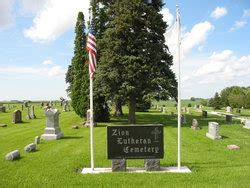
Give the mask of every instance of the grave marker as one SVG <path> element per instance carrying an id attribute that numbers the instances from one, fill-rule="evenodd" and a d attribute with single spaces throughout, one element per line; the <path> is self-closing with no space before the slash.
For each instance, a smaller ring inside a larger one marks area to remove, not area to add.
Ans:
<path id="1" fill-rule="evenodd" d="M 207 137 L 213 139 L 221 139 L 221 136 L 219 134 L 219 124 L 216 122 L 209 122 L 209 132 L 207 133 L 206 134 Z"/>
<path id="2" fill-rule="evenodd" d="M 16 124 L 17 123 L 22 123 L 22 114 L 20 110 L 15 110 L 17 111 L 14 111 L 12 118 L 13 116 L 13 118 L 12 122 Z"/>
<path id="3" fill-rule="evenodd" d="M 63 133 L 61 131 L 60 133 L 59 120 L 59 114 L 60 114 L 58 110 L 56 109 L 50 109 L 50 108 L 46 110 L 45 114 L 47 118 L 47 127 L 45 128 L 45 132 L 41 137 L 46 140 L 54 140 L 59 139 L 63 137 Z"/>

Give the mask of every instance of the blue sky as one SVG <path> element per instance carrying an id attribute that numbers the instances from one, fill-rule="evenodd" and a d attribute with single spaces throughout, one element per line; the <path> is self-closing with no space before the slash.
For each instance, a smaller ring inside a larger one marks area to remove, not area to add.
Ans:
<path id="1" fill-rule="evenodd" d="M 34 100 L 52 100 L 67 96 L 66 92 L 65 73 L 73 55 L 74 27 L 77 14 L 81 9 L 88 18 L 88 0 L 73 0 L 69 1 L 53 0 L 0 0 L 0 7 L 0 85 L 1 89 L 0 96 L 0 101 L 16 99 L 21 100 L 27 99 Z M 167 1 L 162 13 L 166 21 L 171 25 L 174 24 L 176 3 L 180 6 L 182 31 L 181 61 L 182 85 L 182 98 L 199 97 L 209 98 L 213 96 L 215 92 L 232 85 L 250 86 L 250 50 L 249 46 L 250 42 L 250 1 L 246 0 L 177 0 L 175 1 Z M 175 55 L 175 35 L 166 35 L 171 52 Z M 175 62 L 173 69 L 175 71 L 177 67 Z"/>

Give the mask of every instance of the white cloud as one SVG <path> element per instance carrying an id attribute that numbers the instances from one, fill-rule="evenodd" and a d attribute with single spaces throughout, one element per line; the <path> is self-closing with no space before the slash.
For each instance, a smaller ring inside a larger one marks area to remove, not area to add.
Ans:
<path id="1" fill-rule="evenodd" d="M 225 50 L 219 53 L 215 52 L 214 52 L 203 66 L 199 67 L 195 72 L 194 71 L 193 78 L 195 81 L 198 77 L 199 79 L 198 84 L 211 83 L 217 83 L 231 81 L 237 79 L 237 78 L 246 79 L 245 76 L 250 74 L 250 55 L 246 56 L 243 56 L 239 58 L 234 55 L 233 51 L 229 50 Z"/>
<path id="2" fill-rule="evenodd" d="M 42 76 L 42 77 L 46 76 L 53 77 L 60 76 L 64 76 L 66 72 L 66 70 L 61 67 L 56 65 L 49 68 L 25 67 L 12 66 L 8 67 L 0 67 L 0 73 L 9 74 L 27 75 L 29 75 Z"/>
<path id="3" fill-rule="evenodd" d="M 54 63 L 50 60 L 46 60 L 41 63 L 44 65 L 52 65 Z"/>
<path id="4" fill-rule="evenodd" d="M 233 30 L 239 29 L 243 27 L 247 24 L 247 21 L 235 21 L 234 26 L 230 28 L 230 31 L 235 31 Z"/>
<path id="5" fill-rule="evenodd" d="M 212 17 L 216 19 L 218 19 L 226 15 L 227 13 L 227 9 L 224 7 L 216 7 L 212 12 L 210 15 Z"/>
<path id="6" fill-rule="evenodd" d="M 233 57 L 233 51 L 229 50 L 225 50 L 219 53 L 215 52 L 214 51 L 210 57 L 211 60 L 216 61 L 224 61 L 228 60 Z"/>
<path id="7" fill-rule="evenodd" d="M 210 22 L 206 21 L 197 24 L 192 27 L 191 31 L 188 32 L 182 31 L 181 51 L 181 58 L 183 59 L 187 57 L 192 50 L 193 49 L 196 47 L 199 49 L 197 50 L 201 50 L 200 46 L 203 46 L 206 41 L 209 34 L 214 28 L 214 27 Z M 167 31 L 164 36 L 165 36 L 166 42 L 169 48 L 171 53 L 175 56 L 176 55 L 177 47 L 176 48 L 177 42 L 177 32 L 174 26 L 173 26 L 171 30 Z"/>
<path id="8" fill-rule="evenodd" d="M 200 45 L 205 43 L 207 38 L 209 34 L 213 29 L 214 28 L 212 24 L 210 22 L 206 21 L 204 22 L 199 23 L 195 25 L 194 25 L 190 32 L 185 33 L 183 36 L 182 43 L 181 47 L 184 58 L 194 47 L 200 46 Z"/>
<path id="9" fill-rule="evenodd" d="M 54 40 L 66 31 L 73 28 L 75 24 L 77 16 L 79 11 L 83 11 L 86 21 L 88 17 L 89 0 L 84 1 L 80 0 L 63 1 L 61 0 L 48 0 L 38 1 L 42 4 L 40 10 L 39 7 L 34 7 L 34 2 L 26 0 L 24 3 L 24 7 L 26 4 L 26 9 L 30 9 L 35 13 L 35 17 L 33 20 L 33 25 L 27 29 L 24 30 L 24 35 L 29 38 L 36 42 L 46 42 Z"/>
<path id="10" fill-rule="evenodd" d="M 12 13 L 12 6 L 14 2 L 13 0 L 1 0 L 0 7 L 0 28 L 3 28 L 10 25 L 14 20 L 14 17 Z"/>
<path id="11" fill-rule="evenodd" d="M 244 9 L 243 16 L 241 17 L 247 18 L 245 17 L 250 17 L 250 9 L 246 9 L 245 11 Z"/>
<path id="12" fill-rule="evenodd" d="M 173 22 L 174 18 L 174 17 L 170 12 L 168 8 L 164 8 L 163 10 L 162 8 L 161 14 L 163 15 L 163 19 L 166 23 L 167 22 L 168 25 L 171 26 Z"/>

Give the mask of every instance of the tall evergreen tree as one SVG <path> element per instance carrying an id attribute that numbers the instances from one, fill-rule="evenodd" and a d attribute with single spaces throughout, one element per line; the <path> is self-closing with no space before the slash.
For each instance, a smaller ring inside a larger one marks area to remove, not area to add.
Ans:
<path id="1" fill-rule="evenodd" d="M 69 85 L 67 90 L 72 101 L 72 106 L 77 114 L 81 117 L 85 117 L 87 111 L 89 107 L 89 78 L 88 61 L 88 57 L 86 49 L 86 43 L 85 22 L 83 12 L 79 12 L 75 28 L 76 37 L 74 43 L 75 44 L 74 51 L 74 55 L 72 59 L 71 65 L 69 65 L 68 70 L 66 74 L 66 81 Z M 94 107 L 95 121 L 109 121 L 109 109 L 104 96 L 100 95 L 100 93 L 95 92 L 94 97 Z"/>
<path id="2" fill-rule="evenodd" d="M 172 64 L 172 56 L 169 55 L 167 46 L 165 44 L 164 35 L 167 25 L 163 20 L 160 11 L 163 5 L 161 0 L 154 0 L 152 4 L 148 5 L 142 0 L 133 0 L 129 1 L 125 0 L 120 0 L 113 3 L 108 11 L 108 20 L 109 20 L 107 28 L 103 34 L 102 38 L 98 43 L 99 48 L 101 48 L 100 62 L 98 67 L 96 81 L 98 82 L 100 90 L 111 99 L 119 97 L 128 101 L 129 107 L 129 123 L 136 123 L 135 112 L 136 102 L 141 100 L 149 95 L 154 96 L 167 97 L 169 96 L 176 97 L 176 81 L 175 76 L 170 67 Z"/>
<path id="3" fill-rule="evenodd" d="M 66 81 L 69 85 L 68 92 L 72 102 L 71 101 L 72 106 L 77 114 L 81 117 L 85 117 L 89 104 L 88 99 L 89 101 L 89 89 L 88 67 L 87 60 L 87 53 L 85 49 L 86 43 L 85 23 L 84 16 L 82 12 L 79 12 L 75 28 L 75 34 L 76 34 L 74 42 L 75 47 L 74 48 L 74 55 L 72 59 L 71 65 L 69 65 L 68 70 L 66 74 Z"/>

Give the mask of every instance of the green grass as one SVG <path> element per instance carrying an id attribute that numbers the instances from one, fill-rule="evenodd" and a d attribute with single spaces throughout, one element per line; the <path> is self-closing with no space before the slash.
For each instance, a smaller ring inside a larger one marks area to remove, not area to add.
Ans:
<path id="1" fill-rule="evenodd" d="M 44 141 L 38 145 L 37 151 L 33 153 L 27 153 L 23 150 L 24 146 L 34 141 L 35 136 L 43 134 L 46 122 L 42 108 L 37 104 L 36 109 L 37 120 L 25 120 L 26 111 L 23 112 L 23 117 L 24 123 L 20 124 L 11 124 L 12 109 L 6 113 L 0 113 L 0 122 L 9 125 L 5 128 L 0 127 L 0 187 L 185 187 L 249 187 L 250 178 L 250 130 L 243 129 L 241 124 L 237 121 L 232 124 L 226 124 L 223 117 L 211 116 L 207 118 L 202 118 L 200 113 L 193 111 L 187 115 L 187 124 L 182 127 L 182 164 L 191 168 L 192 174 L 148 173 L 141 174 L 121 173 L 114 173 L 91 175 L 82 175 L 79 172 L 83 167 L 90 167 L 89 128 L 71 129 L 72 125 L 80 125 L 81 119 L 72 112 L 62 112 L 61 107 L 57 106 L 61 111 L 60 118 L 60 126 L 65 136 L 63 139 L 55 141 Z M 165 157 L 161 161 L 161 166 L 175 166 L 177 161 L 177 117 L 170 116 L 170 109 L 172 112 L 175 108 L 171 106 L 165 115 L 153 110 L 143 113 L 137 113 L 137 119 L 138 123 L 160 123 L 164 125 L 164 139 Z M 127 113 L 125 116 L 118 119 L 112 118 L 111 123 L 101 123 L 94 129 L 95 149 L 95 167 L 111 167 L 111 161 L 106 159 L 106 125 L 111 124 L 127 124 Z M 206 136 L 208 121 L 216 121 L 220 123 L 220 133 L 224 138 L 221 140 L 210 140 Z M 21 153 L 21 159 L 13 162 L 5 161 L 4 158 L 7 153 L 18 148 Z M 193 131 L 190 127 L 193 118 L 197 119 L 202 129 L 198 131 Z M 128 160 L 128 166 L 143 166 L 143 160 Z M 241 146 L 240 150 L 230 151 L 225 147 L 229 144 L 235 144 Z M 20 108 L 19 104 L 15 108 Z"/>

